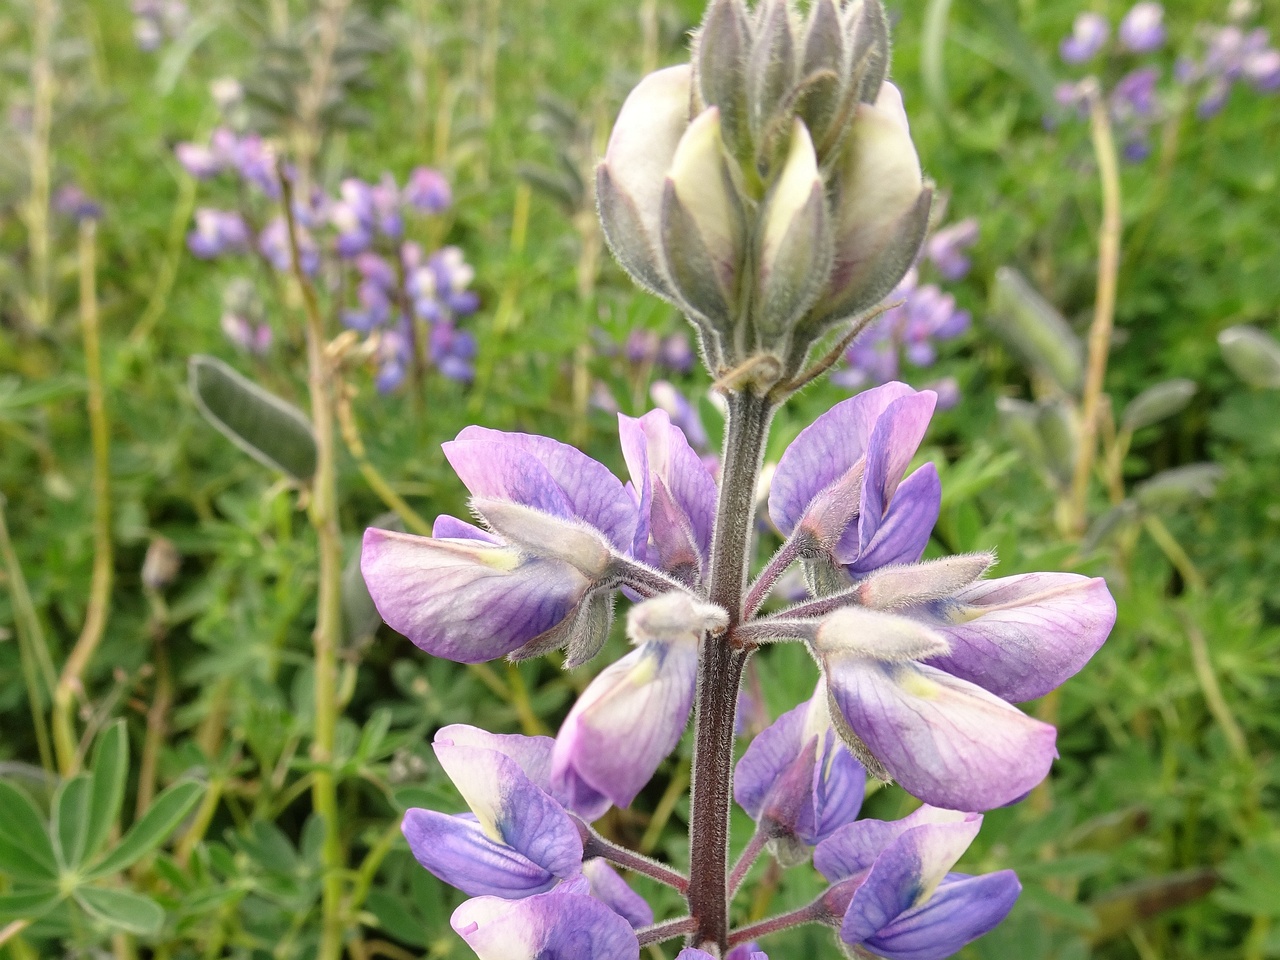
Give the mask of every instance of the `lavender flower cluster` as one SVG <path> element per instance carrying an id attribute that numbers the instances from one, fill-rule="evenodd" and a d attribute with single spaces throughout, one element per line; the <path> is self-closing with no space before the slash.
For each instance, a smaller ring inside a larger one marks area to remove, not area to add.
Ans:
<path id="1" fill-rule="evenodd" d="M 190 12 L 186 3 L 181 0 L 133 0 L 132 11 L 134 18 L 133 32 L 136 46 L 144 52 L 154 52 L 168 40 L 174 40 L 190 22 Z"/>
<path id="2" fill-rule="evenodd" d="M 335 197 L 316 188 L 293 204 L 300 269 L 322 283 L 345 304 L 338 313 L 345 327 L 375 338 L 376 384 L 383 393 L 399 388 L 416 362 L 430 362 L 442 375 L 462 383 L 472 380 L 476 343 L 474 335 L 457 324 L 479 308 L 479 297 L 470 287 L 475 273 L 456 246 L 429 252 L 407 235 L 414 219 L 441 215 L 453 205 L 450 185 L 440 172 L 423 166 L 414 170 L 402 188 L 389 173 L 374 184 L 352 178 L 343 181 Z M 274 150 L 261 137 L 221 127 L 214 131 L 208 144 L 180 143 L 175 150 L 178 160 L 191 175 L 206 181 L 225 175 L 238 179 L 249 202 L 239 209 L 199 208 L 187 241 L 189 250 L 201 260 L 254 253 L 277 272 L 288 273 L 292 266 L 288 224 L 277 206 L 282 195 Z M 240 348 L 261 353 L 270 346 L 270 333 L 245 310 L 230 308 L 245 298 L 229 296 L 222 327 Z"/>
<path id="3" fill-rule="evenodd" d="M 1202 51 L 1199 56 L 1180 55 L 1173 72 L 1174 79 L 1196 102 L 1197 117 L 1207 119 L 1221 112 L 1234 85 L 1244 82 L 1260 94 L 1280 91 L 1280 51 L 1270 45 L 1269 34 L 1264 28 L 1248 29 L 1245 24 L 1255 11 L 1250 3 L 1237 1 L 1229 7 L 1227 25 L 1198 24 L 1194 32 Z M 1163 73 L 1157 65 L 1147 64 L 1131 68 L 1117 81 L 1108 96 L 1108 108 L 1122 138 L 1124 157 L 1131 162 L 1141 161 L 1150 155 L 1150 130 L 1161 119 L 1161 98 L 1158 88 Z M 1167 41 L 1164 7 L 1151 0 L 1144 0 L 1131 8 L 1120 22 L 1117 33 L 1119 54 L 1141 55 L 1157 53 Z M 1064 63 L 1075 66 L 1091 62 L 1108 47 L 1111 26 L 1103 14 L 1086 11 L 1075 18 L 1071 34 L 1062 40 L 1059 51 Z M 1055 93 L 1060 107 L 1084 115 L 1094 86 L 1090 80 L 1059 83 Z"/>
<path id="4" fill-rule="evenodd" d="M 1014 705 L 1043 696 L 1082 669 L 1108 636 L 1117 612 L 1104 580 L 1064 572 L 990 578 L 991 552 L 923 560 L 941 505 L 940 475 L 932 462 L 911 470 L 939 397 L 892 380 L 838 403 L 795 436 L 771 472 L 763 507 L 784 543 L 761 569 L 753 561 L 762 463 L 775 410 L 830 363 L 810 359 L 828 332 L 849 329 L 905 277 L 919 256 L 932 203 L 897 90 L 888 81 L 888 22 L 878 0 L 814 0 L 805 18 L 792 0 L 764 0 L 753 14 L 742 0 L 713 0 L 694 47 L 694 63 L 647 76 L 625 102 L 597 174 L 601 216 L 612 250 L 640 283 L 676 304 L 695 325 L 703 358 L 725 397 L 725 442 L 716 473 L 665 409 L 617 420 L 627 483 L 576 448 L 547 437 L 468 426 L 442 452 L 471 495 L 473 521 L 440 515 L 430 538 L 371 528 L 363 536 L 361 572 L 383 620 L 429 654 L 465 664 L 562 653 L 565 668 L 584 667 L 605 648 L 620 593 L 631 651 L 596 674 L 551 737 L 506 736 L 459 724 L 438 730 L 432 746 L 465 811 L 409 810 L 402 831 L 424 868 L 469 896 L 450 921 L 481 960 L 638 960 L 642 947 L 685 936 L 681 960 L 766 960 L 757 940 L 804 923 L 829 926 L 846 954 L 902 960 L 941 960 L 1002 922 L 1021 891 L 1012 870 L 974 876 L 954 869 L 980 829 L 983 812 L 1019 801 L 1047 777 L 1056 756 L 1057 731 Z M 592 826 L 613 808 L 630 807 L 676 747 L 694 718 L 689 873 L 617 845 Z M 736 757 L 736 708 L 746 661 L 772 643 L 801 643 L 817 665 L 813 696 L 767 725 Z M 813 860 L 824 891 L 804 908 L 735 927 L 729 904 L 764 853 L 786 869 Z M 868 777 L 895 782 L 924 804 L 900 821 L 859 819 Z M 616 868 L 671 886 L 688 904 L 688 916 L 659 919 Z M 757 827 L 730 870 L 729 809 L 735 800 Z M 808 593 L 788 605 L 771 597 L 791 570 L 803 571 Z M 963 273 L 963 243 L 937 251 L 945 271 Z"/>
<path id="5" fill-rule="evenodd" d="M 931 367 L 938 357 L 936 343 L 954 339 L 969 330 L 972 320 L 970 312 L 958 307 L 955 296 L 934 283 L 921 284 L 918 266 L 911 269 L 884 302 L 891 305 L 845 352 L 846 368 L 833 375 L 832 381 L 853 390 L 892 381 L 901 375 L 901 358 L 918 368 Z M 956 282 L 966 278 L 972 265 L 967 252 L 978 240 L 979 224 L 975 218 L 967 218 L 936 231 L 927 241 L 924 250 L 925 258 L 945 281 Z M 939 409 L 950 409 L 960 401 L 959 387 L 954 378 L 947 376 L 928 385 L 939 395 Z"/>

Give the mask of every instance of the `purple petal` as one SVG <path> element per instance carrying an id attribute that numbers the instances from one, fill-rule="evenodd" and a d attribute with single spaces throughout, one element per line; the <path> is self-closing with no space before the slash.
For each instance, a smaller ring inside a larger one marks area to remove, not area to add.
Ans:
<path id="1" fill-rule="evenodd" d="M 591 895 L 605 904 L 622 917 L 635 929 L 654 924 L 654 914 L 647 901 L 633 890 L 621 876 L 604 859 L 596 858 L 583 863 L 583 872 L 590 884 Z"/>
<path id="2" fill-rule="evenodd" d="M 898 488 L 874 537 L 866 546 L 863 554 L 853 557 L 847 568 L 852 575 L 860 576 L 885 566 L 917 562 L 923 554 L 939 515 L 941 498 L 941 483 L 934 463 L 926 463 L 906 478 Z"/>
<path id="3" fill-rule="evenodd" d="M 768 960 L 767 956 L 760 948 L 758 944 L 752 941 L 734 948 L 726 955 L 725 960 Z"/>
<path id="4" fill-rule="evenodd" d="M 1006 917 L 1020 894 L 1021 886 L 1014 872 L 1008 870 L 975 877 L 950 873 L 929 901 L 899 918 L 866 943 L 870 949 L 887 960 L 942 960 L 953 955 L 969 943 L 993 929 Z"/>
<path id="5" fill-rule="evenodd" d="M 559 882 L 555 875 L 506 845 L 490 839 L 478 822 L 468 816 L 453 816 L 426 809 L 410 809 L 405 814 L 402 830 L 415 857 L 422 866 L 442 881 L 461 890 L 469 896 L 493 896 L 516 899 L 544 892 Z"/>
<path id="6" fill-rule="evenodd" d="M 553 755 L 553 787 L 578 797 L 579 783 L 607 798 L 616 806 L 627 807 L 652 777 L 660 763 L 675 749 L 688 722 L 696 682 L 697 646 L 683 643 L 646 643 L 602 671 L 581 695 L 559 730 Z"/>
<path id="7" fill-rule="evenodd" d="M 433 745 L 437 758 L 477 818 L 486 835 L 503 843 L 557 877 L 571 877 L 580 873 L 583 853 L 581 835 L 574 821 L 557 801 L 530 781 L 516 761 L 494 750 L 454 745 L 437 740 Z"/>
<path id="8" fill-rule="evenodd" d="M 549 793 L 551 754 L 554 744 L 553 738 L 546 736 L 527 736 L 516 734 L 495 734 L 467 724 L 453 724 L 439 729 L 433 739 L 434 743 L 495 751 L 513 760 L 532 784 Z"/>
<path id="9" fill-rule="evenodd" d="M 967 849 L 981 827 L 982 817 L 977 815 L 953 814 L 952 818 L 943 822 L 924 823 L 906 830 L 877 857 L 863 882 L 855 892 L 843 919 L 840 934 L 842 941 L 851 944 L 863 943 L 896 920 L 901 915 L 927 902 L 942 880 Z"/>
<path id="10" fill-rule="evenodd" d="M 556 513 L 555 509 L 537 502 L 540 497 L 557 500 L 555 496 L 548 497 L 543 473 L 538 474 L 542 486 L 525 487 L 522 483 L 530 473 L 528 459 L 536 461 L 551 478 L 551 487 L 567 505 L 568 512 L 558 515 L 579 518 L 604 533 L 619 550 L 626 550 L 631 546 L 637 524 L 636 505 L 619 480 L 605 467 L 573 447 L 545 437 L 516 433 L 507 433 L 475 426 L 464 428 L 455 441 L 442 445 L 446 456 L 470 491 L 476 495 L 512 499 Z M 531 500 L 505 493 L 508 487 Z"/>
<path id="11" fill-rule="evenodd" d="M 502 545 L 502 540 L 498 537 L 483 529 L 470 523 L 448 515 L 439 515 L 434 523 L 432 530 L 432 539 L 472 539 L 494 544 Z"/>
<path id="12" fill-rule="evenodd" d="M 836 405 L 803 430 L 784 452 L 772 479 L 769 500 L 769 514 L 784 535 L 789 535 L 799 522 L 809 504 L 820 492 L 847 472 L 867 451 L 868 441 L 879 417 L 894 400 L 916 393 L 911 387 L 899 382 L 890 382 L 862 393 Z"/>
<path id="13" fill-rule="evenodd" d="M 832 695 L 850 728 L 905 790 L 927 803 L 948 809 L 987 810 L 1018 800 L 1045 778 L 1056 756 L 1054 727 L 1035 720 L 979 687 L 932 667 L 910 663 L 885 663 L 849 658 L 828 662 L 826 672 Z"/>
<path id="14" fill-rule="evenodd" d="M 752 740 L 735 768 L 733 782 L 734 799 L 754 819 L 759 819 L 770 790 L 802 749 L 801 736 L 810 705 L 807 701 L 785 713 Z"/>
<path id="15" fill-rule="evenodd" d="M 515 549 L 468 540 L 438 540 L 371 528 L 364 535 L 361 569 L 378 612 L 388 624 L 430 654 L 459 662 L 476 663 L 504 656 L 563 621 L 584 597 L 590 584 L 572 565 L 557 560 L 524 556 Z"/>
<path id="16" fill-rule="evenodd" d="M 923 826 L 966 821 L 976 815 L 941 809 L 926 804 L 907 816 L 895 821 L 861 820 L 846 826 L 818 845 L 814 855 L 814 866 L 830 883 L 836 883 L 869 869 L 882 854 L 908 832 Z"/>
<path id="17" fill-rule="evenodd" d="M 681 526 L 692 532 L 700 557 L 705 558 L 709 553 L 717 496 L 716 482 L 681 430 L 673 424 L 665 411 L 655 410 L 638 419 L 619 415 L 619 430 L 624 454 L 634 485 L 641 491 L 642 511 L 650 506 L 646 494 L 658 480 L 664 485 L 683 522 Z M 660 545 L 665 532 L 662 528 L 671 524 L 670 518 L 664 525 L 660 515 L 652 531 L 653 540 Z"/>
<path id="18" fill-rule="evenodd" d="M 899 398 L 887 406 L 878 420 L 867 442 L 866 463 L 858 524 L 859 554 L 867 551 L 879 528 L 909 464 L 926 432 L 936 404 L 937 396 L 929 390 Z"/>
<path id="19" fill-rule="evenodd" d="M 546 893 L 513 902 L 494 897 L 481 897 L 464 902 L 451 916 L 451 925 L 481 960 L 639 960 L 639 945 L 634 932 L 626 920 L 594 898 L 563 885 Z"/>
<path id="20" fill-rule="evenodd" d="M 685 948 L 677 955 L 676 960 L 716 960 L 713 956 L 701 950 L 694 948 Z"/>
<path id="21" fill-rule="evenodd" d="M 1067 573 L 1037 573 L 980 582 L 957 593 L 955 599 L 908 614 L 926 621 L 950 641 L 950 654 L 928 660 L 931 665 L 976 684 L 1007 701 L 1020 702 L 1041 697 L 1077 673 L 1103 644 L 1114 624 L 1117 610 L 1104 580 Z"/>

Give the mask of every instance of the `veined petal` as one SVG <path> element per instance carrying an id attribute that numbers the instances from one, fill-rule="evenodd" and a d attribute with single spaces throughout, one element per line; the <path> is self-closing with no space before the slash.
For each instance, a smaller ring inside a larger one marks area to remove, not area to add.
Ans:
<path id="1" fill-rule="evenodd" d="M 620 807 L 628 806 L 653 775 L 660 763 L 674 750 L 688 722 L 696 683 L 697 644 L 647 642 L 602 671 L 577 700 L 557 735 L 553 759 L 553 786 L 574 797 L 582 791 L 573 784 L 578 781 Z"/>
<path id="2" fill-rule="evenodd" d="M 532 784 L 549 793 L 551 757 L 555 739 L 547 736 L 527 736 L 516 734 L 495 734 L 467 724 L 451 724 L 438 730 L 432 740 L 436 743 L 495 751 L 513 760 Z"/>
<path id="3" fill-rule="evenodd" d="M 508 846 L 489 838 L 476 820 L 468 816 L 453 816 L 435 811 L 415 808 L 407 811 L 402 824 L 402 830 L 415 857 L 421 865 L 439 879 L 471 896 L 493 896 L 516 899 L 544 892 L 560 881 L 555 875 Z"/>
<path id="4" fill-rule="evenodd" d="M 751 741 L 735 768 L 733 782 L 734 799 L 754 819 L 759 819 L 770 790 L 793 760 L 798 756 L 802 748 L 801 736 L 810 705 L 806 702 L 783 714 Z"/>
<path id="5" fill-rule="evenodd" d="M 890 382 L 857 395 L 834 406 L 802 431 L 785 451 L 772 478 L 769 499 L 769 514 L 784 535 L 791 535 L 812 500 L 828 486 L 838 480 L 866 454 L 868 442 L 877 421 L 886 408 L 896 400 L 916 392 L 904 383 Z"/>
<path id="6" fill-rule="evenodd" d="M 591 583 L 571 565 L 551 559 L 527 557 L 514 548 L 470 540 L 438 540 L 371 528 L 364 534 L 361 569 L 376 607 L 385 621 L 428 653 L 458 662 L 476 663 L 504 656 L 564 620 L 587 593 Z"/>
<path id="7" fill-rule="evenodd" d="M 619 430 L 623 451 L 633 482 L 638 490 L 651 486 L 654 478 L 661 480 L 670 494 L 671 499 L 687 522 L 703 559 L 709 554 L 717 495 L 716 482 L 679 427 L 674 425 L 665 411 L 654 410 L 637 419 L 619 415 Z M 653 529 L 654 541 L 659 539 L 661 531 Z"/>
<path id="8" fill-rule="evenodd" d="M 950 640 L 950 654 L 926 661 L 932 665 L 978 685 L 1013 703 L 1041 697 L 1081 670 L 1106 639 L 1115 622 L 1116 609 L 1105 580 L 1068 573 L 1036 573 L 979 582 L 959 591 L 953 599 L 908 611 L 908 615 L 924 620 Z"/>
<path id="9" fill-rule="evenodd" d="M 937 396 L 933 391 L 925 390 L 898 399 L 885 408 L 875 425 L 867 443 L 865 479 L 862 488 L 859 522 L 860 554 L 866 552 L 877 532 L 909 464 L 926 432 L 936 404 Z"/>
<path id="10" fill-rule="evenodd" d="M 987 810 L 1018 800 L 1046 777 L 1056 755 L 1056 731 L 981 688 L 935 668 L 920 664 L 879 662 L 849 658 L 827 658 L 826 673 L 832 696 L 848 727 L 904 789 L 925 802 L 948 809 Z"/>
<path id="11" fill-rule="evenodd" d="M 866 942 L 866 946 L 886 960 L 942 960 L 955 954 L 964 946 L 993 929 L 1007 916 L 1020 894 L 1021 886 L 1014 872 L 1006 870 L 980 876 L 949 874 L 927 902 L 903 915 Z"/>
<path id="12" fill-rule="evenodd" d="M 724 960 L 768 960 L 767 955 L 762 951 L 757 943 L 753 942 L 748 942 L 732 949 L 726 956 Z"/>
<path id="13" fill-rule="evenodd" d="M 581 833 L 559 802 L 533 784 L 513 759 L 493 750 L 436 742 L 432 745 L 437 758 L 477 818 L 484 833 L 492 839 L 503 843 L 557 877 L 570 877 L 580 873 L 583 853 Z"/>
<path id="14" fill-rule="evenodd" d="M 439 515 L 432 526 L 432 539 L 472 539 L 503 546 L 502 540 L 493 534 L 473 524 L 448 515 Z"/>
<path id="15" fill-rule="evenodd" d="M 884 566 L 917 562 L 923 554 L 940 513 L 941 485 L 936 466 L 927 462 L 905 479 L 897 489 L 885 515 L 880 521 L 873 537 L 862 552 L 848 560 L 847 568 L 853 576 L 869 573 Z"/>
<path id="16" fill-rule="evenodd" d="M 477 496 L 511 500 L 555 514 L 578 519 L 599 530 L 621 551 L 630 548 L 637 520 L 635 504 L 618 480 L 606 467 L 569 445 L 547 437 L 468 426 L 453 441 L 442 445 L 445 455 L 471 493 Z"/>
<path id="17" fill-rule="evenodd" d="M 622 917 L 635 929 L 654 924 L 654 913 L 646 900 L 634 891 L 618 872 L 602 858 L 587 860 L 583 865 L 583 872 L 590 884 L 591 895 L 605 904 Z"/>
<path id="18" fill-rule="evenodd" d="M 860 820 L 847 825 L 819 844 L 814 855 L 814 866 L 830 883 L 837 883 L 869 869 L 879 857 L 905 834 L 920 827 L 968 822 L 976 818 L 979 826 L 982 818 L 978 815 L 932 807 L 926 804 L 906 817 L 894 821 Z"/>
<path id="19" fill-rule="evenodd" d="M 875 859 L 866 878 L 854 894 L 842 922 L 840 934 L 842 941 L 851 944 L 863 943 L 896 920 L 901 915 L 927 902 L 948 872 L 965 852 L 980 829 L 982 818 L 976 814 L 947 822 L 925 823 L 906 830 Z"/>
<path id="20" fill-rule="evenodd" d="M 563 885 L 546 893 L 513 902 L 494 897 L 481 897 L 467 901 L 455 910 L 450 921 L 453 928 L 468 944 L 481 960 L 639 960 L 639 943 L 627 921 L 601 902 L 581 892 L 566 890 Z"/>

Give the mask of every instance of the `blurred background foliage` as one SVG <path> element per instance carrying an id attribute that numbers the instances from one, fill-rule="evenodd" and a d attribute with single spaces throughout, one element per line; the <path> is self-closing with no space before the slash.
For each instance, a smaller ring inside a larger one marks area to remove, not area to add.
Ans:
<path id="1" fill-rule="evenodd" d="M 312 807 L 316 542 L 301 485 L 245 456 L 205 423 L 188 389 L 188 357 L 211 353 L 297 408 L 308 410 L 303 305 L 297 286 L 228 260 L 200 262 L 185 247 L 194 207 L 228 199 L 226 186 L 196 183 L 173 157 L 177 142 L 205 142 L 220 116 L 210 84 L 239 81 L 238 122 L 269 137 L 321 188 L 432 165 L 453 184 L 453 207 L 429 223 L 427 241 L 457 245 L 475 270 L 474 371 L 458 380 L 432 372 L 399 392 L 379 393 L 367 363 L 344 369 L 369 466 L 422 517 L 464 510 L 464 493 L 438 449 L 468 422 L 567 438 L 622 473 L 612 406 L 638 416 L 660 379 L 690 398 L 717 446 L 719 421 L 706 376 L 627 341 L 639 329 L 663 338 L 683 330 L 674 310 L 634 289 L 599 246 L 590 174 L 622 97 L 644 70 L 679 60 L 702 10 L 697 0 L 359 0 L 217 0 L 188 7 L 107 0 L 5 0 L 0 12 L 6 150 L 0 158 L 0 710 L 0 956 L 315 957 L 327 840 Z M 1280 591 L 1280 393 L 1261 374 L 1242 379 L 1223 358 L 1217 335 L 1240 324 L 1280 333 L 1280 126 L 1276 98 L 1238 85 L 1219 114 L 1203 119 L 1173 78 L 1175 57 L 1202 47 L 1204 26 L 1228 21 L 1219 0 L 1175 0 L 1166 9 L 1169 43 L 1146 60 L 1162 72 L 1151 156 L 1122 166 L 1117 301 L 1102 403 L 1102 452 L 1081 516 L 1072 516 L 1064 478 L 1079 461 L 1080 385 L 1056 383 L 1017 335 L 1000 268 L 1017 269 L 1082 351 L 1094 313 L 1103 200 L 1089 127 L 1055 108 L 1054 85 L 1086 74 L 1059 61 L 1079 0 L 890 3 L 896 24 L 893 78 L 902 87 L 923 165 L 947 197 L 945 220 L 979 219 L 972 271 L 948 288 L 975 319 L 969 332 L 944 344 L 934 370 L 902 369 L 915 385 L 954 376 L 962 399 L 934 422 L 926 453 L 943 471 L 944 505 L 932 552 L 997 548 L 1002 575 L 1044 568 L 1105 574 L 1120 608 L 1115 634 L 1082 675 L 1031 709 L 1061 726 L 1054 778 L 1019 806 L 990 813 L 968 866 L 1018 869 L 1026 890 L 1011 920 L 967 952 L 987 959 L 1280 957 Z M 348 951 L 353 958 L 464 956 L 446 920 L 459 898 L 414 864 L 396 829 L 406 805 L 458 806 L 427 747 L 434 728 L 453 721 L 527 733 L 552 732 L 589 677 L 542 662 L 469 668 L 428 658 L 371 620 L 348 570 L 335 751 L 323 770 L 336 781 Z M 688 744 L 630 810 L 613 812 L 603 826 L 611 837 L 684 864 Z M 756 658 L 750 685 L 758 725 L 810 695 L 815 671 L 801 651 L 778 648 Z M 263 353 L 240 351 L 220 328 L 227 282 L 249 270 L 274 338 Z M 348 560 L 363 528 L 388 510 L 347 446 L 338 455 L 339 528 Z M 744 919 L 802 903 L 817 889 L 812 872 L 759 867 L 736 907 Z M 78 777 L 59 776 L 47 719 L 76 643 L 102 614 L 101 642 L 65 686 Z M 1107 430 L 1142 391 L 1178 378 L 1196 390 L 1119 439 Z M 770 454 L 850 390 L 825 382 L 799 396 L 778 418 Z M 837 955 L 829 933 L 808 928 L 766 945 L 774 957 Z M 109 489 L 96 491 L 91 407 L 100 389 Z M 1111 52 L 1091 64 L 1108 90 L 1137 60 Z M 869 798 L 870 815 L 899 816 L 912 803 L 894 787 Z M 1280 7 L 1236 5 L 1233 12 L 1280 33 Z M 95 227 L 78 227 L 71 186 L 101 207 Z M 90 811 L 91 837 L 68 836 L 76 811 Z M 665 891 L 636 880 L 663 916 Z M 1093 0 L 1114 25 L 1127 7 Z M 101 329 L 100 371 L 85 331 Z"/>

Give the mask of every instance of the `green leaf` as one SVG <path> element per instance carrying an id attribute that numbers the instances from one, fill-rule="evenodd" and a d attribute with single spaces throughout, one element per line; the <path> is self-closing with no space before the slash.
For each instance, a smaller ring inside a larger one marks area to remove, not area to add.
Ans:
<path id="1" fill-rule="evenodd" d="M 300 410 L 254 383 L 214 357 L 198 355 L 192 357 L 189 364 L 189 386 L 198 409 L 212 425 L 243 450 L 263 464 L 305 482 L 314 475 L 317 460 L 316 445 L 310 421 Z"/>
<path id="2" fill-rule="evenodd" d="M 1123 429 L 1131 433 L 1159 422 L 1184 410 L 1198 389 L 1196 383 L 1187 379 L 1179 378 L 1155 384 L 1140 393 L 1124 409 L 1121 419 Z"/>
<path id="3" fill-rule="evenodd" d="M 1219 333 L 1218 340 L 1224 359 L 1233 372 L 1249 386 L 1266 389 L 1280 389 L 1280 341 L 1254 326 L 1242 325 L 1229 328 Z"/>
<path id="4" fill-rule="evenodd" d="M 57 878 L 59 872 L 53 846 L 41 817 L 31 800 L 22 792 L 5 782 L 0 780 L 0 872 L 16 880 L 46 881 Z"/>
<path id="5" fill-rule="evenodd" d="M 34 921 L 53 909 L 64 897 L 56 887 L 42 887 L 0 895 L 0 924 L 6 924 L 15 921 Z"/>
<path id="6" fill-rule="evenodd" d="M 86 845 L 86 829 L 88 825 L 92 784 L 91 776 L 81 774 L 60 784 L 53 799 L 52 812 L 51 834 L 59 861 L 65 869 L 74 870 L 84 860 Z"/>
<path id="7" fill-rule="evenodd" d="M 76 901 L 94 918 L 114 928 L 141 935 L 155 935 L 163 925 L 165 915 L 163 910 L 153 899 L 127 890 L 92 887 L 80 887 L 75 894 Z"/>
<path id="8" fill-rule="evenodd" d="M 1050 377 L 1067 393 L 1074 393 L 1082 381 L 1084 365 L 1084 346 L 1060 312 L 1033 288 L 1022 274 L 1010 267 L 1001 267 L 996 271 L 992 307 L 988 320 L 995 329 L 1024 359 Z"/>
<path id="9" fill-rule="evenodd" d="M 107 839 L 121 812 L 129 761 L 129 749 L 125 720 L 119 719 L 98 738 L 92 766 L 93 785 L 85 834 L 84 857 L 91 857 L 97 854 Z"/>
<path id="10" fill-rule="evenodd" d="M 203 784 L 188 780 L 174 784 L 159 795 L 139 820 L 135 823 L 117 846 L 89 871 L 88 876 L 94 878 L 116 873 L 128 867 L 160 845 L 196 805 L 205 789 Z"/>

